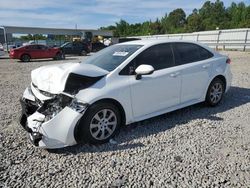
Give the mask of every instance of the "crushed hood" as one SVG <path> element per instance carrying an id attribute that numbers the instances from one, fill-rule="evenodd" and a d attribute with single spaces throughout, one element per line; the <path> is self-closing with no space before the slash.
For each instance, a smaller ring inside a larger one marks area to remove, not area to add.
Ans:
<path id="1" fill-rule="evenodd" d="M 31 72 L 31 76 L 32 82 L 39 90 L 46 91 L 53 94 L 57 94 L 63 92 L 69 75 L 73 75 L 72 74 L 80 76 L 84 76 L 88 77 L 93 78 L 104 76 L 108 74 L 109 72 L 96 66 L 90 64 L 80 63 L 63 63 L 65 64 L 52 65 L 44 66 L 34 70 Z"/>

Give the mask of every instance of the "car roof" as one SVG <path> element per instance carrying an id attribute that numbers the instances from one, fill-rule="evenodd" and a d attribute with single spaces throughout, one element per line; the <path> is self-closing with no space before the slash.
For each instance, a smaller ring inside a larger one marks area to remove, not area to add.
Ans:
<path id="1" fill-rule="evenodd" d="M 200 46 L 215 54 L 216 52 L 210 48 L 205 44 L 190 40 L 170 39 L 140 39 L 142 40 L 138 40 L 130 41 L 117 44 L 120 45 L 124 45 L 122 44 L 129 45 L 137 45 L 150 46 L 158 44 L 167 43 L 174 43 L 172 42 L 176 43 L 180 42 L 185 43 L 195 44 Z"/>
<path id="2" fill-rule="evenodd" d="M 24 46 L 37 46 L 35 45 L 47 46 L 43 44 L 28 44 Z"/>
<path id="3" fill-rule="evenodd" d="M 137 45 L 151 45 L 164 43 L 177 42 L 192 43 L 197 44 L 201 45 L 200 44 L 194 41 L 182 40 L 165 39 L 164 39 L 144 39 L 140 40 L 137 40 L 131 41 L 120 43 L 119 44 Z"/>

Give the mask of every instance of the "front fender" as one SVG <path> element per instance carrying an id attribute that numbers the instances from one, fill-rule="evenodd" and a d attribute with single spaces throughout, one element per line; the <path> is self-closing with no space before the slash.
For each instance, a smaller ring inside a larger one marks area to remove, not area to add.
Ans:
<path id="1" fill-rule="evenodd" d="M 130 93 L 129 80 L 125 77 L 118 77 L 115 81 L 111 81 L 107 82 L 104 78 L 92 86 L 88 88 L 81 90 L 75 97 L 91 105 L 98 101 L 106 99 L 111 99 L 117 101 L 123 107 L 125 114 L 126 120 L 126 124 L 128 124 L 132 122 L 133 121 L 133 117 L 131 101 L 130 97 L 131 97 Z"/>

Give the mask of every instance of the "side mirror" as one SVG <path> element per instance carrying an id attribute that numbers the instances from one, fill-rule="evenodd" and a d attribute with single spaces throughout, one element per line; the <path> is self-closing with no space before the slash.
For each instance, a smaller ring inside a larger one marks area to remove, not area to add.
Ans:
<path id="1" fill-rule="evenodd" d="M 153 73 L 154 72 L 154 68 L 150 65 L 143 64 L 141 65 L 138 67 L 137 67 L 135 71 L 136 75 L 136 80 L 142 79 L 141 78 L 141 76 L 144 75 L 149 75 Z"/>

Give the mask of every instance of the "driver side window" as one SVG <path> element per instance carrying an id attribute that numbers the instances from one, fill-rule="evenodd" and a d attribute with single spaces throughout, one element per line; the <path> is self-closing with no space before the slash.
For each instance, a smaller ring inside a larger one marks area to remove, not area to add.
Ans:
<path id="1" fill-rule="evenodd" d="M 72 43 L 69 43 L 64 46 L 67 48 L 72 48 Z"/>
<path id="2" fill-rule="evenodd" d="M 150 47 L 141 53 L 130 62 L 120 73 L 120 75 L 131 75 L 135 74 L 135 69 L 139 66 L 143 64 L 150 65 L 155 69 L 155 71 L 167 68 L 174 66 L 174 59 L 172 51 L 171 44 L 169 43 L 165 43 L 167 44 L 160 44 Z"/>

